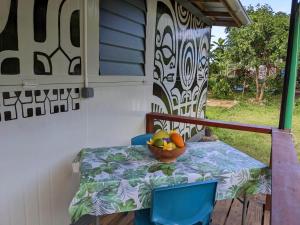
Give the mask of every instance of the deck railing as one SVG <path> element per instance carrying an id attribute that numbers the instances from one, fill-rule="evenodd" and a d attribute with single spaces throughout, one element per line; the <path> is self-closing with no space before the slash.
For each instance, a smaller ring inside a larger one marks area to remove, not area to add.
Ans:
<path id="1" fill-rule="evenodd" d="M 271 225 L 280 225 L 284 224 L 289 225 L 300 225 L 300 167 L 291 134 L 289 132 L 272 127 L 256 125 L 237 123 L 217 121 L 205 119 L 201 119 L 189 117 L 157 113 L 148 113 L 146 116 L 146 133 L 154 133 L 154 120 L 161 120 L 207 126 L 210 127 L 214 127 L 259 133 L 268 134 L 272 135 L 272 149 L 270 162 L 272 174 L 272 193 L 271 198 L 267 199 L 267 204 L 271 204 Z"/>
<path id="2" fill-rule="evenodd" d="M 272 193 L 271 216 L 271 225 L 280 225 L 284 224 L 289 225 L 295 225 L 300 224 L 300 168 L 292 137 L 291 134 L 279 129 L 273 129 L 272 134 L 272 154 L 271 158 L 272 168 Z"/>
<path id="3" fill-rule="evenodd" d="M 149 113 L 147 114 L 146 115 L 146 132 L 151 134 L 154 130 L 154 120 L 164 120 L 169 121 L 186 123 L 190 124 L 207 126 L 212 127 L 217 127 L 226 129 L 230 129 L 244 131 L 254 132 L 258 133 L 271 134 L 273 129 L 272 127 L 239 123 L 229 122 L 218 121 L 212 120 L 195 118 L 191 117 L 173 115 L 158 113 Z"/>

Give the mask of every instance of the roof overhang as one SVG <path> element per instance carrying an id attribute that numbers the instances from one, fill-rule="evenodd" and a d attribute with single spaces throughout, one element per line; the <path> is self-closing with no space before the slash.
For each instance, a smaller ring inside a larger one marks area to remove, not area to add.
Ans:
<path id="1" fill-rule="evenodd" d="M 181 4 L 199 17 L 205 22 L 209 25 L 216 26 L 239 27 L 243 25 L 247 25 L 251 23 L 251 21 L 244 8 L 239 0 L 176 0 Z"/>

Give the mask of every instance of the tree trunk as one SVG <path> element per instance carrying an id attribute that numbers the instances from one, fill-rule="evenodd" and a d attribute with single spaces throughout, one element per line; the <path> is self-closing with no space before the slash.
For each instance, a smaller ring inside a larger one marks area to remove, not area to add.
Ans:
<path id="1" fill-rule="evenodd" d="M 262 84 L 261 85 L 260 93 L 259 102 L 261 102 L 263 100 L 265 87 L 266 86 L 265 82 Z"/>
<path id="2" fill-rule="evenodd" d="M 244 97 L 244 96 L 246 84 L 246 78 L 243 83 L 243 85 L 242 98 Z"/>
<path id="3" fill-rule="evenodd" d="M 269 78 L 270 73 L 270 69 L 268 65 L 267 69 L 267 73 L 266 78 L 262 84 L 261 83 L 260 94 L 259 101 L 261 102 L 263 100 L 265 88 L 266 86 L 266 81 L 268 76 Z"/>
<path id="4" fill-rule="evenodd" d="M 259 83 L 258 79 L 259 71 L 257 66 L 256 71 L 256 101 L 259 101 L 260 92 L 259 89 Z"/>

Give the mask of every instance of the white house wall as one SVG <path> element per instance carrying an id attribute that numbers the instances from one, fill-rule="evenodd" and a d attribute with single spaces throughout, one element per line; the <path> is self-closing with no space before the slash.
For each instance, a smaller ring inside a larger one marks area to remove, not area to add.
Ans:
<path id="1" fill-rule="evenodd" d="M 144 123 L 145 113 L 151 109 L 147 103 L 147 97 L 151 91 L 151 86 L 134 85 L 132 86 L 117 86 L 95 88 L 95 98 L 81 101 L 81 109 L 79 110 L 39 117 L 29 118 L 21 118 L 15 121 L 6 122 L 0 126 L 1 153 L 0 175 L 1 179 L 0 192 L 0 225 L 17 225 L 21 224 L 32 225 L 60 225 L 69 223 L 68 206 L 78 186 L 78 176 L 72 174 L 71 163 L 78 151 L 82 148 L 88 146 L 94 147 L 99 146 L 128 145 L 131 137 L 144 132 Z"/>
<path id="2" fill-rule="evenodd" d="M 174 113 L 185 107 L 194 108 L 183 115 L 203 116 L 202 104 L 205 104 L 206 94 L 203 88 L 207 78 L 207 71 L 203 72 L 207 67 L 205 61 L 202 68 L 194 68 L 196 74 L 187 74 L 194 90 L 188 89 L 179 73 L 176 79 L 176 84 L 167 85 L 159 79 L 154 68 L 157 53 L 156 30 L 158 22 L 156 18 L 157 6 L 164 4 L 174 11 L 174 1 L 147 1 L 147 15 L 145 65 L 145 77 L 125 76 L 99 76 L 99 0 L 88 0 L 87 37 L 83 35 L 84 26 L 83 0 L 67 0 L 35 1 L 48 6 L 46 13 L 46 36 L 34 37 L 34 0 L 0 0 L 0 65 L 6 58 L 18 58 L 12 62 L 19 61 L 19 71 L 14 67 L 10 74 L 0 73 L 0 175 L 1 179 L 0 190 L 0 225 L 60 225 L 69 224 L 68 206 L 78 186 L 78 177 L 72 173 L 71 162 L 82 147 L 121 145 L 129 145 L 131 137 L 145 132 L 145 114 L 151 110 Z M 191 38 L 197 43 L 193 67 L 200 56 L 206 56 L 208 49 L 200 48 L 209 36 L 209 30 L 202 29 Z M 70 19 L 79 9 L 80 15 L 80 46 L 70 39 Z M 166 111 L 166 101 L 155 94 L 154 82 L 168 95 L 168 101 L 174 102 L 174 99 L 191 99 L 194 101 L 180 101 L 168 108 L 172 111 Z M 86 70 L 89 86 L 94 88 L 95 97 L 88 99 L 81 99 L 80 91 L 84 84 Z M 2 34 L 9 25 L 16 30 L 17 38 L 12 38 L 12 45 L 6 45 L 8 37 Z M 173 11 L 172 23 L 177 27 L 174 36 L 190 30 L 190 28 L 182 29 Z M 176 37 L 176 51 L 172 53 L 176 57 L 178 69 L 182 58 L 179 53 L 180 40 Z M 192 127 L 179 127 L 183 134 L 190 135 Z M 34 62 L 44 64 L 44 71 L 34 69 Z M 7 12 L 17 5 L 17 16 Z M 203 28 L 203 24 L 193 19 L 195 26 Z M 177 124 L 168 124 L 168 128 L 178 128 Z M 87 55 L 84 54 L 84 46 L 87 46 Z M 13 25 L 7 23 L 10 16 Z M 62 29 L 59 35 L 58 23 Z M 85 71 L 85 58 L 87 62 Z"/>

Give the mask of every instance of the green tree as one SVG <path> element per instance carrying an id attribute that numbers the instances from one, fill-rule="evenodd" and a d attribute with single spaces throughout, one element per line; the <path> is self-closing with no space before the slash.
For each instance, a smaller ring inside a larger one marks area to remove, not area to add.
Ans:
<path id="1" fill-rule="evenodd" d="M 228 77 L 228 69 L 230 62 L 230 60 L 227 49 L 227 44 L 225 39 L 220 38 L 216 41 L 215 41 L 211 44 L 212 52 L 211 50 L 210 63 L 210 71 L 209 88 L 211 93 L 213 97 L 218 98 L 231 98 L 232 96 L 232 89 L 229 78 Z"/>
<path id="2" fill-rule="evenodd" d="M 256 98 L 259 102 L 263 99 L 266 80 L 259 80 L 259 65 L 265 65 L 267 69 L 267 75 L 266 79 L 268 79 L 271 69 L 277 68 L 279 69 L 283 67 L 283 61 L 286 55 L 289 25 L 289 15 L 282 12 L 275 13 L 269 5 L 257 5 L 256 7 L 250 6 L 247 11 L 252 21 L 250 25 L 239 28 L 227 28 L 227 37 L 226 41 L 227 45 L 227 50 L 233 63 L 235 63 L 239 68 L 244 69 L 246 68 L 255 70 L 254 75 L 256 86 Z"/>
<path id="3" fill-rule="evenodd" d="M 226 40 L 221 38 L 217 39 L 219 40 L 213 42 L 211 46 L 213 49 L 211 52 L 211 58 L 210 56 L 211 62 L 211 68 L 210 68 L 213 74 L 215 74 L 224 75 L 226 72 L 226 67 L 228 63 L 228 58 L 226 48 Z"/>

